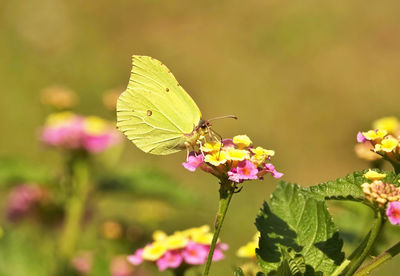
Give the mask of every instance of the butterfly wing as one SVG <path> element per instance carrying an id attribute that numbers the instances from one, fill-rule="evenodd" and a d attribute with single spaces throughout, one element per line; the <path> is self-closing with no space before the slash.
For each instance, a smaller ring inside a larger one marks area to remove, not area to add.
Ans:
<path id="1" fill-rule="evenodd" d="M 190 134 L 198 124 L 201 118 L 201 113 L 195 102 L 179 84 L 168 68 L 158 60 L 147 56 L 133 56 L 133 66 L 127 90 L 122 93 L 117 102 L 117 126 L 128 138 L 142 150 L 149 153 L 161 155 L 170 154 L 181 150 L 185 148 L 186 134 Z"/>

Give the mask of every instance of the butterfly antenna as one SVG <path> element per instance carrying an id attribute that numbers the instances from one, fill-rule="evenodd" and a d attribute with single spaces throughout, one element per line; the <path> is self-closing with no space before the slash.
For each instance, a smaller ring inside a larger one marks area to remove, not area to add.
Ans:
<path id="1" fill-rule="evenodd" d="M 236 120 L 239 118 L 234 115 L 224 115 L 226 116 L 221 116 L 217 117 L 207 120 L 208 122 L 221 119 L 228 118 L 232 118 Z"/>

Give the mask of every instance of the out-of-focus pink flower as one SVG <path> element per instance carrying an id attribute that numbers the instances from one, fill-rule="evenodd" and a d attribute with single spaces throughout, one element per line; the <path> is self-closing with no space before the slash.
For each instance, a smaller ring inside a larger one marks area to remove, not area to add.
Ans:
<path id="1" fill-rule="evenodd" d="M 92 153 L 96 153 L 101 152 L 121 141 L 121 136 L 111 124 L 100 118 L 92 116 L 86 117 L 69 112 L 63 112 L 59 113 L 51 114 L 47 119 L 46 123 L 41 132 L 41 140 L 46 144 L 50 146 L 71 150 L 85 150 Z"/>
<path id="2" fill-rule="evenodd" d="M 143 253 L 143 248 L 141 248 L 137 250 L 133 255 L 129 255 L 127 258 L 128 261 L 134 265 L 140 265 L 143 261 L 142 255 Z"/>
<path id="3" fill-rule="evenodd" d="M 133 269 L 131 265 L 127 261 L 125 256 L 118 256 L 113 258 L 110 264 L 110 268 L 111 276 L 132 276 L 133 274 Z"/>
<path id="4" fill-rule="evenodd" d="M 91 270 L 92 266 L 93 258 L 92 252 L 84 251 L 79 253 L 78 253 L 75 258 L 74 257 L 71 261 L 72 266 L 80 273 L 83 274 L 89 274 Z"/>
<path id="5" fill-rule="evenodd" d="M 229 248 L 228 244 L 222 243 L 218 243 L 213 254 L 212 262 L 213 261 L 218 261 L 224 259 L 225 257 L 223 253 L 223 251 L 229 250 L 227 249 Z"/>
<path id="6" fill-rule="evenodd" d="M 15 220 L 20 218 L 30 212 L 41 199 L 43 198 L 44 194 L 41 188 L 35 185 L 31 184 L 22 184 L 12 189 L 12 190 L 8 197 L 7 212 L 7 217 L 11 220 Z"/>
<path id="7" fill-rule="evenodd" d="M 182 262 L 183 258 L 179 251 L 175 250 L 169 250 L 171 251 L 167 251 L 160 259 L 158 259 L 156 263 L 160 271 L 163 271 L 167 269 L 168 268 L 176 268 L 180 266 Z"/>
<path id="8" fill-rule="evenodd" d="M 194 265 L 198 265 L 203 264 L 206 262 L 209 250 L 209 246 L 195 243 L 193 242 L 189 242 L 184 250 L 183 249 L 182 255 L 186 263 Z"/>
<path id="9" fill-rule="evenodd" d="M 115 132 L 113 133 L 109 133 L 101 135 L 89 135 L 85 134 L 84 141 L 84 148 L 90 152 L 93 153 L 98 153 L 103 151 L 107 149 L 109 146 L 114 144 L 120 141 L 120 136 Z"/>
<path id="10" fill-rule="evenodd" d="M 398 201 L 391 201 L 393 202 L 389 202 L 389 203 L 386 210 L 386 214 L 391 224 L 396 225 L 400 225 L 400 202 Z"/>
<path id="11" fill-rule="evenodd" d="M 242 160 L 244 161 L 239 161 L 236 168 L 232 168 L 228 173 L 229 177 L 230 180 L 236 182 L 242 182 L 243 180 L 256 179 L 258 178 L 257 173 L 258 175 L 258 170 L 254 164 L 251 161 L 247 160 Z"/>
<path id="12" fill-rule="evenodd" d="M 188 156 L 188 157 L 186 162 L 183 162 L 182 165 L 185 168 L 190 171 L 194 172 L 198 166 L 199 166 L 204 162 L 204 158 L 202 154 L 197 155 L 197 156 L 192 153 Z"/>
<path id="13" fill-rule="evenodd" d="M 213 255 L 212 261 L 218 261 L 224 259 L 225 256 L 224 255 L 222 251 L 218 249 L 215 249 Z"/>
<path id="14" fill-rule="evenodd" d="M 145 261 L 150 262 L 158 266 L 159 271 L 164 271 L 167 269 L 176 269 L 182 266 L 187 267 L 204 264 L 206 262 L 209 252 L 212 235 L 209 231 L 209 227 L 205 225 L 205 226 L 190 228 L 183 231 L 178 231 L 169 236 L 162 231 L 156 231 L 153 235 L 154 242 L 148 244 L 143 248 L 137 250 L 134 255 L 127 256 L 127 261 L 136 266 Z M 223 243 L 218 243 L 217 242 L 212 261 L 217 261 L 223 259 L 224 257 L 223 251 L 228 250 L 228 245 Z"/>

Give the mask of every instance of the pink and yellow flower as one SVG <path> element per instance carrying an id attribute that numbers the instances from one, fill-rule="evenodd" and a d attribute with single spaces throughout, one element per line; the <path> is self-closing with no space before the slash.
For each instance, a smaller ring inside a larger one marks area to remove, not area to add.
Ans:
<path id="1" fill-rule="evenodd" d="M 200 227 L 192 228 L 182 231 L 178 231 L 169 236 L 164 231 L 157 231 L 153 233 L 153 237 L 154 241 L 143 248 L 137 250 L 134 254 L 127 257 L 128 261 L 135 266 L 139 265 L 144 261 L 148 261 L 156 264 L 159 270 L 163 271 L 167 269 L 176 269 L 182 265 L 186 266 L 191 265 L 201 265 L 205 263 L 210 249 L 210 245 L 213 234 L 209 232 L 210 228 L 205 225 Z M 224 257 L 223 251 L 228 250 L 228 245 L 218 242 L 212 260 L 217 261 L 223 259 Z"/>
<path id="2" fill-rule="evenodd" d="M 265 174 L 269 173 L 276 178 L 280 178 L 283 174 L 276 171 L 274 166 L 270 163 L 267 163 L 275 153 L 273 150 L 268 150 L 261 147 L 252 148 L 250 139 L 247 135 L 238 135 L 231 139 L 225 139 L 221 141 L 212 141 L 204 144 L 199 152 L 192 152 L 187 159 L 182 165 L 190 171 L 194 171 L 199 166 L 203 171 L 211 173 L 221 179 L 228 179 L 237 183 L 241 183 L 246 180 L 258 179 L 262 179 Z"/>
<path id="3" fill-rule="evenodd" d="M 162 257 L 158 259 L 156 263 L 159 269 L 159 271 L 163 271 L 167 269 L 167 268 L 171 268 L 173 269 L 178 267 L 182 264 L 183 258 L 182 253 L 181 255 L 179 251 L 167 251 Z"/>
<path id="4" fill-rule="evenodd" d="M 387 131 L 385 130 L 378 129 L 376 130 L 370 130 L 366 132 L 362 132 L 362 134 L 365 138 L 366 139 L 370 141 L 374 141 L 375 140 L 384 138 L 387 134 Z"/>
<path id="5" fill-rule="evenodd" d="M 86 117 L 69 112 L 62 112 L 49 115 L 43 128 L 41 134 L 41 139 L 46 145 L 69 150 L 84 150 L 91 153 L 99 153 L 120 142 L 121 140 L 121 136 L 112 125 L 112 124 L 100 118 L 93 116 Z"/>
<path id="6" fill-rule="evenodd" d="M 228 172 L 229 178 L 232 181 L 239 183 L 243 182 L 244 180 L 257 179 L 258 177 L 258 172 L 259 172 L 255 165 L 250 161 L 248 160 L 238 162 L 237 168 L 233 168 Z"/>

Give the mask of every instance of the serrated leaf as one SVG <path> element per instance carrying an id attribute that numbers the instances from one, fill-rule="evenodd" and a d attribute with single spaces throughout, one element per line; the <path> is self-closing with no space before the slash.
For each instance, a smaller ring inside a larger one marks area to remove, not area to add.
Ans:
<path id="1" fill-rule="evenodd" d="M 256 225 L 261 234 L 257 251 L 258 262 L 265 273 L 269 273 L 280 268 L 284 260 L 284 252 L 290 248 L 304 257 L 305 264 L 318 274 L 328 275 L 333 272 L 338 265 L 342 262 L 344 255 L 341 251 L 342 245 L 342 241 L 339 237 L 337 226 L 335 226 L 324 202 L 315 198 L 307 191 L 296 185 L 284 182 L 280 182 L 277 188 L 271 196 L 270 204 L 265 203 L 256 220 Z"/>
<path id="2" fill-rule="evenodd" d="M 365 196 L 361 188 L 361 184 L 367 181 L 362 175 L 366 172 L 364 171 L 360 172 L 356 172 L 349 174 L 345 177 L 319 184 L 315 186 L 311 186 L 304 189 L 309 191 L 314 197 L 321 200 L 328 199 L 344 199 L 357 201 L 361 201 L 365 199 Z"/>
<path id="3" fill-rule="evenodd" d="M 369 170 L 363 170 L 346 175 L 344 178 L 339 178 L 335 180 L 322 183 L 315 186 L 311 186 L 304 189 L 307 191 L 317 199 L 321 200 L 328 199 L 342 199 L 356 201 L 365 201 L 365 196 L 362 190 L 361 185 L 367 181 L 369 181 L 362 176 Z M 387 175 L 384 181 L 398 185 L 398 177 L 395 173 L 373 169 L 380 173 L 384 173 Z"/>

